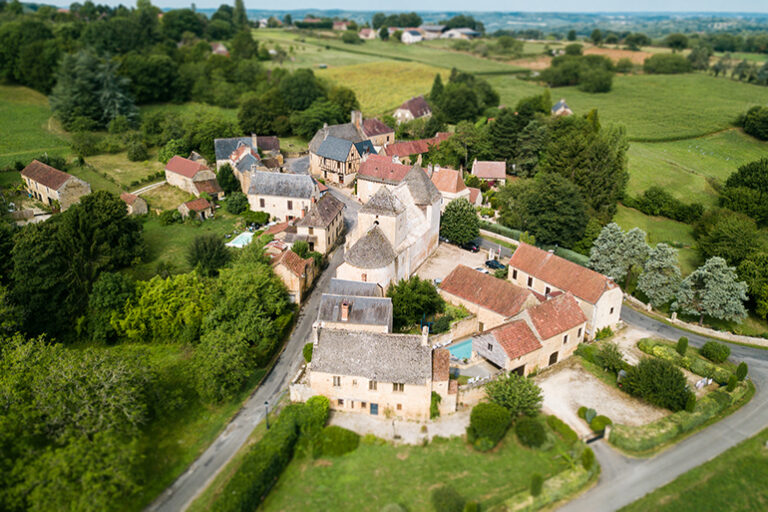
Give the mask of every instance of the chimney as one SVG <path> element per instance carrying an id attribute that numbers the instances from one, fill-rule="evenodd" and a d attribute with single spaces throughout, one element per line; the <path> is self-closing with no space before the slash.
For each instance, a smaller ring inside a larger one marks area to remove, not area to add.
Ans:
<path id="1" fill-rule="evenodd" d="M 359 129 L 361 128 L 362 120 L 362 115 L 361 111 L 357 110 L 352 110 L 351 113 L 351 121 L 354 126 Z"/>
<path id="2" fill-rule="evenodd" d="M 426 347 L 429 346 L 429 327 L 425 325 L 425 326 L 422 327 L 421 344 L 421 345 Z"/>
<path id="3" fill-rule="evenodd" d="M 343 300 L 341 304 L 341 321 L 344 322 L 348 322 L 349 318 L 350 304 L 347 300 Z"/>
<path id="4" fill-rule="evenodd" d="M 256 152 L 258 149 L 258 144 L 257 135 L 252 133 L 251 136 L 251 140 L 253 148 Z"/>

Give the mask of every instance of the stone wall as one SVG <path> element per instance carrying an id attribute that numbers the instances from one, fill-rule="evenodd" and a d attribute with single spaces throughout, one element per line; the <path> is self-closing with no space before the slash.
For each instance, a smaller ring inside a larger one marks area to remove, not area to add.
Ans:
<path id="1" fill-rule="evenodd" d="M 433 347 L 440 346 L 444 346 L 455 340 L 467 337 L 477 332 L 478 328 L 478 318 L 474 315 L 470 315 L 470 316 L 455 322 L 451 325 L 451 329 L 447 332 L 435 335 L 429 338 L 430 342 Z"/>

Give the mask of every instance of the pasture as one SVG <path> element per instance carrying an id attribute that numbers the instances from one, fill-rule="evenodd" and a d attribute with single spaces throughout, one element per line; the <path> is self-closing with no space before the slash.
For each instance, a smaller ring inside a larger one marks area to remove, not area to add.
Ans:
<path id="1" fill-rule="evenodd" d="M 157 160 L 157 149 L 153 148 L 150 152 L 149 158 L 146 161 L 138 162 L 129 161 L 125 152 L 110 154 L 97 155 L 85 158 L 87 162 L 103 172 L 106 172 L 126 190 L 132 190 L 137 188 L 136 181 L 140 181 L 164 169 L 164 165 Z"/>

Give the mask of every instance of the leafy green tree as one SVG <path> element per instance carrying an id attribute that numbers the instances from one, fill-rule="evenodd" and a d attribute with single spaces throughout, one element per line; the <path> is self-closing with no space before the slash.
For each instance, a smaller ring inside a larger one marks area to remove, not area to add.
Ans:
<path id="1" fill-rule="evenodd" d="M 751 253 L 765 247 L 765 237 L 758 229 L 754 220 L 742 214 L 722 209 L 714 209 L 706 212 L 701 218 L 694 230 L 694 236 L 702 253 L 706 257 L 718 256 L 724 258 L 729 265 L 738 265 Z"/>
<path id="2" fill-rule="evenodd" d="M 454 135 L 440 143 L 439 147 L 435 145 L 431 146 L 424 159 L 425 162 L 456 168 L 463 166 L 468 167 L 474 159 L 485 160 L 492 158 L 493 149 L 487 135 L 487 128 L 483 126 L 477 126 L 467 121 L 462 121 L 456 126 Z"/>
<path id="3" fill-rule="evenodd" d="M 615 343 L 607 342 L 602 345 L 602 346 L 598 352 L 597 356 L 603 367 L 609 371 L 617 375 L 626 366 L 621 352 Z"/>
<path id="4" fill-rule="evenodd" d="M 659 53 L 651 56 L 644 61 L 643 69 L 645 73 L 652 74 L 671 74 L 686 73 L 691 71 L 691 63 L 683 56 L 679 54 L 667 54 Z"/>
<path id="5" fill-rule="evenodd" d="M 423 319 L 444 311 L 445 302 L 430 281 L 421 279 L 415 275 L 407 280 L 402 279 L 396 284 L 389 287 L 386 295 L 392 299 L 393 313 L 393 326 L 397 329 L 417 324 Z"/>
<path id="6" fill-rule="evenodd" d="M 254 370 L 253 359 L 253 353 L 246 338 L 242 336 L 231 336 L 223 330 L 214 329 L 201 337 L 200 343 L 195 351 L 193 365 L 195 370 L 196 388 L 199 395 L 207 402 L 219 402 L 232 398 L 237 393 Z"/>
<path id="7" fill-rule="evenodd" d="M 219 269 L 227 264 L 230 259 L 230 254 L 222 238 L 215 234 L 207 234 L 197 236 L 188 248 L 187 255 L 187 260 L 189 264 L 204 276 L 211 277 L 217 275 Z"/>
<path id="8" fill-rule="evenodd" d="M 333 86 L 328 93 L 328 101 L 338 106 L 341 113 L 349 114 L 351 111 L 360 109 L 360 105 L 353 90 L 342 86 Z"/>
<path id="9" fill-rule="evenodd" d="M 668 303 L 673 299 L 682 279 L 678 264 L 676 250 L 664 243 L 660 243 L 650 251 L 648 258 L 643 266 L 643 270 L 639 277 L 637 287 L 641 291 L 647 296 L 652 306 L 658 308 Z"/>
<path id="10" fill-rule="evenodd" d="M 174 156 L 188 154 L 189 150 L 187 143 L 183 140 L 179 139 L 172 139 L 161 148 L 158 154 L 158 160 L 165 164 Z"/>
<path id="11" fill-rule="evenodd" d="M 674 51 L 681 51 L 688 47 L 688 37 L 683 34 L 678 33 L 674 33 L 666 36 L 663 43 Z"/>
<path id="12" fill-rule="evenodd" d="M 451 82 L 445 88 L 439 105 L 448 122 L 454 124 L 464 120 L 473 121 L 480 113 L 482 109 L 476 93 L 468 84 Z"/>
<path id="13" fill-rule="evenodd" d="M 248 200 L 246 195 L 241 192 L 237 191 L 232 193 L 227 199 L 226 204 L 226 210 L 230 213 L 237 215 L 249 209 L 249 205 Z"/>
<path id="14" fill-rule="evenodd" d="M 305 110 L 299 112 L 295 112 L 291 115 L 290 122 L 295 134 L 309 140 L 324 124 L 335 124 L 341 122 L 346 118 L 338 105 L 326 100 L 318 100 Z"/>
<path id="15" fill-rule="evenodd" d="M 589 266 L 599 272 L 607 275 L 616 281 L 624 279 L 626 287 L 636 269 L 643 266 L 648 257 L 650 249 L 645 241 L 645 233 L 638 228 L 634 228 L 625 234 L 616 223 L 609 223 L 601 232 L 595 242 L 590 254 Z"/>
<path id="16" fill-rule="evenodd" d="M 534 416 L 540 411 L 543 399 L 541 388 L 531 380 L 517 374 L 510 372 L 502 375 L 486 384 L 486 394 L 489 400 L 494 403 L 505 407 L 511 414 L 513 419 L 521 415 Z"/>
<path id="17" fill-rule="evenodd" d="M 162 21 L 162 32 L 171 39 L 175 41 L 181 41 L 184 33 L 188 32 L 198 37 L 202 37 L 207 19 L 204 15 L 196 13 L 190 9 L 173 9 L 163 14 Z"/>
<path id="18" fill-rule="evenodd" d="M 768 140 L 768 107 L 758 106 L 754 106 L 747 111 L 743 120 L 743 127 L 745 132 L 761 140 Z"/>
<path id="19" fill-rule="evenodd" d="M 115 272 L 103 272 L 94 284 L 88 303 L 88 327 L 92 341 L 112 343 L 117 341 L 117 333 L 111 324 L 112 317 L 119 314 L 129 299 L 133 298 L 135 291 L 135 283 L 123 273 Z"/>
<path id="20" fill-rule="evenodd" d="M 230 44 L 231 48 L 231 59 L 245 60 L 257 57 L 259 52 L 259 47 L 258 42 L 254 40 L 250 29 L 238 30 L 233 37 Z"/>
<path id="21" fill-rule="evenodd" d="M 131 52 L 120 58 L 120 65 L 116 72 L 121 76 L 126 77 L 130 80 L 130 90 L 137 103 L 148 103 L 170 101 L 174 96 L 174 84 L 178 77 L 178 65 L 170 56 L 159 54 L 143 55 L 137 52 Z"/>
<path id="22" fill-rule="evenodd" d="M 643 358 L 638 365 L 630 367 L 626 376 L 622 381 L 625 389 L 631 394 L 639 397 L 654 405 L 676 411 L 684 409 L 689 395 L 687 380 L 680 369 L 666 360 L 654 358 Z"/>
<path id="23" fill-rule="evenodd" d="M 453 199 L 447 206 L 440 220 L 440 234 L 455 244 L 462 245 L 476 239 L 479 235 L 479 220 L 473 206 L 464 198 Z"/>
<path id="24" fill-rule="evenodd" d="M 247 15 L 245 7 L 243 0 L 235 0 L 235 5 L 232 16 L 232 20 L 234 25 L 238 27 L 244 27 L 248 26 L 248 22 Z"/>
<path id="25" fill-rule="evenodd" d="M 429 96 L 430 101 L 437 105 L 441 103 L 442 98 L 444 90 L 444 87 L 440 73 L 436 73 L 431 90 Z"/>
<path id="26" fill-rule="evenodd" d="M 602 43 L 603 39 L 603 35 L 601 30 L 596 28 L 595 28 L 590 35 L 590 39 L 593 43 L 594 44 L 599 46 Z"/>
<path id="27" fill-rule="evenodd" d="M 502 109 L 494 121 L 490 124 L 489 135 L 494 151 L 494 157 L 499 160 L 511 161 L 515 154 L 515 148 L 519 133 L 522 128 L 519 121 L 518 114 L 510 109 Z"/>
<path id="28" fill-rule="evenodd" d="M 316 100 L 325 96 L 325 91 L 313 73 L 311 69 L 298 69 L 290 75 L 284 78 L 280 83 L 279 88 L 283 101 L 288 108 L 293 111 L 299 111 L 307 109 Z"/>
<path id="29" fill-rule="evenodd" d="M 721 206 L 748 215 L 762 225 L 768 224 L 768 159 L 762 159 L 740 166 L 737 171 L 730 175 L 726 182 L 720 201 Z"/>
<path id="30" fill-rule="evenodd" d="M 515 167 L 512 172 L 518 176 L 523 177 L 533 177 L 538 173 L 541 156 L 549 141 L 549 131 L 546 123 L 537 120 L 533 120 L 517 135 L 514 163 Z"/>
<path id="31" fill-rule="evenodd" d="M 768 253 L 764 252 L 758 252 L 750 255 L 742 261 L 738 268 L 738 272 L 739 278 L 744 280 L 748 287 L 748 291 L 753 310 L 759 317 L 764 318 L 768 317 Z"/>
<path id="32" fill-rule="evenodd" d="M 603 228 L 603 227 L 597 219 L 590 217 L 590 218 L 586 225 L 583 238 L 574 245 L 573 250 L 588 257 L 595 241 L 599 236 Z"/>
<path id="33" fill-rule="evenodd" d="M 713 53 L 712 47 L 704 43 L 700 43 L 692 49 L 686 58 L 690 62 L 692 69 L 705 71 L 709 69 L 709 63 Z"/>
<path id="34" fill-rule="evenodd" d="M 575 41 L 577 37 L 577 34 L 575 30 L 571 29 L 567 34 L 567 37 L 566 37 L 568 41 Z"/>
<path id="35" fill-rule="evenodd" d="M 241 187 L 238 179 L 234 176 L 233 171 L 229 163 L 225 163 L 217 172 L 217 180 L 222 189 L 226 194 L 231 196 L 240 192 Z M 238 212 L 230 212 L 233 213 L 239 213 L 248 208 L 247 197 L 246 200 L 245 207 Z"/>
<path id="36" fill-rule="evenodd" d="M 382 26 L 379 30 L 379 38 L 383 41 L 388 41 L 389 39 L 389 32 L 388 27 L 384 26 Z"/>
<path id="37" fill-rule="evenodd" d="M 705 315 L 718 319 L 725 320 L 742 321 L 746 316 L 746 310 L 743 304 L 747 299 L 747 284 L 741 281 L 737 281 L 737 275 L 733 267 L 729 267 L 724 259 L 719 257 L 711 257 L 701 266 L 683 280 L 680 287 L 675 296 L 676 300 L 672 305 L 672 309 L 691 315 L 699 315 L 699 324 L 701 324 Z"/>

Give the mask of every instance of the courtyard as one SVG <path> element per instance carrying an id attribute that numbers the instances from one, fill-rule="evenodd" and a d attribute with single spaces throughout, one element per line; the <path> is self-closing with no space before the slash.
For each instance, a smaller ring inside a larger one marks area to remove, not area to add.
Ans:
<path id="1" fill-rule="evenodd" d="M 487 259 L 488 253 L 481 249 L 478 253 L 473 253 L 451 244 L 442 242 L 432 255 L 417 269 L 416 274 L 422 279 L 434 281 L 444 279 L 457 265 L 462 264 L 472 268 L 481 267 L 485 269 L 484 264 Z"/>

